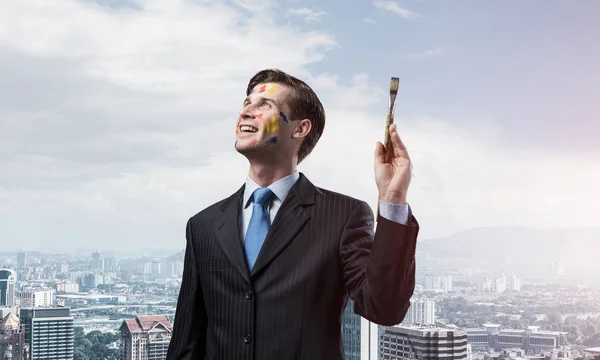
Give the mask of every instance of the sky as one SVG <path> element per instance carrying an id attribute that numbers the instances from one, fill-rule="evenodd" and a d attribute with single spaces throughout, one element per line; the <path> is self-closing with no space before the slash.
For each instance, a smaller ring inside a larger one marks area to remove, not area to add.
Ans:
<path id="1" fill-rule="evenodd" d="M 81 249 L 136 251 L 147 249 L 183 250 L 185 243 L 185 223 L 195 213 L 235 192 L 245 181 L 249 164 L 234 148 L 234 128 L 249 78 L 261 69 L 276 67 L 302 79 L 314 88 L 326 108 L 327 124 L 319 144 L 299 168 L 315 185 L 367 201 L 375 209 L 377 197 L 372 165 L 375 143 L 383 138 L 390 76 L 401 78 L 395 118 L 415 168 L 407 199 L 421 227 L 420 238 L 443 237 L 468 228 L 487 226 L 522 226 L 538 228 L 595 227 L 600 209 L 600 116 L 600 45 L 599 2 L 592 0 L 572 2 L 549 0 L 481 2 L 353 0 L 320 2 L 295 0 L 236 0 L 232 1 L 184 0 L 24 0 L 0 2 L 0 243 L 2 250 L 76 251 Z"/>

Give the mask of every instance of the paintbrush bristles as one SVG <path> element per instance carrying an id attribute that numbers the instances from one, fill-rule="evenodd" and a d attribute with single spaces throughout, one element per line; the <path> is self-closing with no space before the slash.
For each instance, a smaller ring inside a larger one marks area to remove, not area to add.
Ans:
<path id="1" fill-rule="evenodd" d="M 390 83 L 390 95 L 396 95 L 398 91 L 399 87 L 399 78 L 395 77 L 392 77 Z"/>

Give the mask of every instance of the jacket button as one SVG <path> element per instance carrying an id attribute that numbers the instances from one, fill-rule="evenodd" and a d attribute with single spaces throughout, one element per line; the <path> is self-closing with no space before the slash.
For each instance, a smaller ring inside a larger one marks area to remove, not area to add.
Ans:
<path id="1" fill-rule="evenodd" d="M 251 342 L 252 340 L 252 338 L 250 334 L 247 334 L 244 338 L 244 342 L 247 344 Z"/>
<path id="2" fill-rule="evenodd" d="M 245 297 L 246 299 L 250 300 L 252 297 L 252 293 L 253 292 L 250 291 L 246 292 Z"/>

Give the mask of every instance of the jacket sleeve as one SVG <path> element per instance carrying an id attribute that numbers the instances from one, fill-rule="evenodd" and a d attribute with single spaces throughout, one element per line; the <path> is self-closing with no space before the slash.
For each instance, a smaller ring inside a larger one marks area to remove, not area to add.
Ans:
<path id="1" fill-rule="evenodd" d="M 194 247 L 192 222 L 190 218 L 186 226 L 186 246 L 182 282 L 178 298 L 172 336 L 169 347 L 167 356 L 167 360 L 183 360 L 202 359 L 206 350 L 206 339 L 207 317 L 203 299 L 202 291 L 198 276 L 195 252 Z"/>
<path id="2" fill-rule="evenodd" d="M 345 286 L 350 297 L 354 302 L 355 313 L 379 325 L 392 326 L 402 322 L 408 310 L 415 286 L 415 253 L 419 226 L 415 218 L 411 214 L 406 225 L 379 217 L 377 227 L 374 232 L 374 221 L 373 212 L 366 202 L 360 201 L 349 217 L 342 232 L 340 243 L 340 255 Z"/>

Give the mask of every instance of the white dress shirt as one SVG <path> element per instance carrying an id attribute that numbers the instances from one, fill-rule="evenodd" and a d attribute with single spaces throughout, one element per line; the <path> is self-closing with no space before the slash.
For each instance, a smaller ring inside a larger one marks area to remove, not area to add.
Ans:
<path id="1" fill-rule="evenodd" d="M 273 193 L 268 209 L 270 217 L 270 222 L 272 223 L 278 211 L 289 192 L 300 176 L 299 171 L 295 172 L 279 180 L 268 186 Z M 243 207 L 240 216 L 239 225 L 241 239 L 245 240 L 247 230 L 253 211 L 251 196 L 256 189 L 261 187 L 248 177 L 246 181 L 243 197 Z M 405 225 L 407 224 L 411 211 L 408 204 L 403 205 L 390 204 L 379 200 L 379 210 L 380 216 L 386 219 Z"/>

